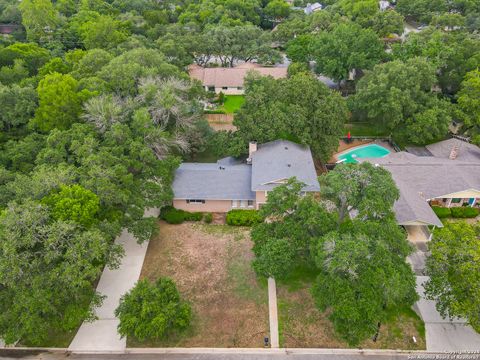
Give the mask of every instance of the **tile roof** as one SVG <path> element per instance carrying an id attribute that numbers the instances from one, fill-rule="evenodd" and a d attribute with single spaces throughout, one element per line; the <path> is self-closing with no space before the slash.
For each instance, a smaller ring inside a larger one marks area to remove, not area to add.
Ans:
<path id="1" fill-rule="evenodd" d="M 190 66 L 189 71 L 190 77 L 198 80 L 202 82 L 203 86 L 225 87 L 243 87 L 245 77 L 249 71 L 254 71 L 259 73 L 263 76 L 271 76 L 276 79 L 287 77 L 287 67 L 258 67 L 254 65 L 247 65 L 243 64 L 233 68 L 222 68 L 218 67 L 214 68 L 205 68 L 197 66 Z"/>

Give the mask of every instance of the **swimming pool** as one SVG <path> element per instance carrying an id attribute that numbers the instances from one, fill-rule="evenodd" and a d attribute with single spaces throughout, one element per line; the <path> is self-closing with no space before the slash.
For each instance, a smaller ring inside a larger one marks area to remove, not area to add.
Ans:
<path id="1" fill-rule="evenodd" d="M 389 150 L 379 145 L 375 144 L 366 145 L 354 148 L 351 150 L 338 156 L 338 162 L 347 163 L 357 163 L 356 158 L 378 158 L 383 157 L 389 154 L 390 152 Z"/>

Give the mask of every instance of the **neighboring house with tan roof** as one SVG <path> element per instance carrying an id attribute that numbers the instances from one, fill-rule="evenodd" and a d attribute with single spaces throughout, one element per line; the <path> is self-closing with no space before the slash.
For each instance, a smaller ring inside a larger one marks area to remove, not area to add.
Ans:
<path id="1" fill-rule="evenodd" d="M 238 208 L 245 209 L 258 209 L 267 199 L 269 192 L 279 185 L 285 183 L 289 178 L 294 177 L 305 184 L 303 192 L 318 192 L 320 189 L 310 148 L 285 140 L 278 140 L 259 145 L 253 142 L 249 144 L 249 159 L 242 161 L 231 157 L 219 160 L 215 163 L 183 163 L 176 171 L 173 185 L 174 197 L 173 204 L 175 208 L 191 211 L 214 212 L 227 212 L 232 209 Z"/>
<path id="2" fill-rule="evenodd" d="M 432 204 L 446 207 L 461 206 L 465 205 L 472 206 L 480 206 L 480 148 L 472 144 L 453 138 L 429 145 L 423 148 L 410 148 L 408 152 L 392 153 L 382 158 L 372 159 L 364 159 L 359 161 L 367 161 L 387 169 L 391 174 L 400 192 L 400 198 L 394 205 L 394 209 L 398 223 L 408 229 L 413 226 L 421 226 L 425 230 L 428 225 L 443 227 L 442 223 L 431 208 Z"/>
<path id="3" fill-rule="evenodd" d="M 276 79 L 284 78 L 287 77 L 287 67 L 263 67 L 257 64 L 249 63 L 245 63 L 232 68 L 216 67 L 206 68 L 196 65 L 191 65 L 189 68 L 189 74 L 192 79 L 200 80 L 206 91 L 218 93 L 222 92 L 228 95 L 242 95 L 244 92 L 244 79 L 250 71 L 254 71 L 263 76 L 271 76 Z"/>

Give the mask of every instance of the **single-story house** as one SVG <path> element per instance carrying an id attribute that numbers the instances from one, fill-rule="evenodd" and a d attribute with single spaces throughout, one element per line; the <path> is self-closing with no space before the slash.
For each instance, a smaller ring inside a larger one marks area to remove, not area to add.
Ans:
<path id="1" fill-rule="evenodd" d="M 287 67 L 263 67 L 257 64 L 249 63 L 245 63 L 232 68 L 217 67 L 209 68 L 201 67 L 197 65 L 191 65 L 189 68 L 189 74 L 192 79 L 200 80 L 206 91 L 218 93 L 222 92 L 228 95 L 240 95 L 244 94 L 244 78 L 250 71 L 254 71 L 263 76 L 271 76 L 276 79 L 284 78 L 287 77 Z"/>
<path id="2" fill-rule="evenodd" d="M 173 203 L 174 207 L 188 211 L 217 212 L 227 212 L 232 209 L 257 209 L 267 200 L 268 192 L 272 190 L 277 186 L 286 182 L 289 178 L 294 177 L 305 184 L 303 192 L 319 192 L 320 188 L 310 148 L 285 140 L 278 140 L 259 145 L 253 141 L 249 145 L 249 157 L 243 161 L 230 157 L 222 159 L 214 163 L 182 163 L 176 171 L 173 186 L 174 198 Z"/>
<path id="3" fill-rule="evenodd" d="M 426 227 L 430 226 L 443 227 L 442 223 L 433 211 L 430 205 L 435 205 L 447 207 L 458 206 L 477 206 L 480 202 L 480 148 L 474 145 L 458 139 L 453 138 L 429 145 L 423 148 L 412 148 L 407 152 L 392 153 L 382 158 L 359 160 L 363 161 L 369 161 L 377 166 L 381 166 L 390 172 L 400 192 L 400 198 L 394 205 L 394 209 L 398 223 L 407 229 L 418 233 L 418 227 L 422 227 L 422 232 L 426 234 L 426 240 L 432 238 Z"/>

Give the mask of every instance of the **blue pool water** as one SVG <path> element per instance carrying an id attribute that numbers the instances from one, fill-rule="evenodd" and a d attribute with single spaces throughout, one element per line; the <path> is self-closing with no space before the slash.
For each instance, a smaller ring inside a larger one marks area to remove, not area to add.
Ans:
<path id="1" fill-rule="evenodd" d="M 389 154 L 390 152 L 389 150 L 379 145 L 375 144 L 368 144 L 370 145 L 361 146 L 353 149 L 339 156 L 338 157 L 339 162 L 350 163 L 357 163 L 356 158 L 378 158 L 383 157 Z"/>

